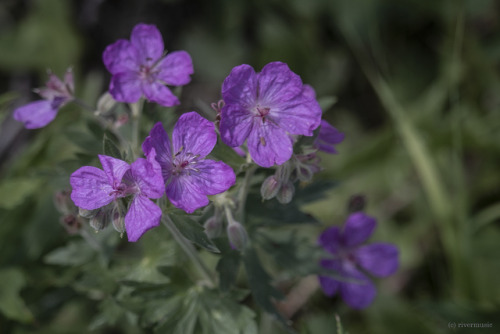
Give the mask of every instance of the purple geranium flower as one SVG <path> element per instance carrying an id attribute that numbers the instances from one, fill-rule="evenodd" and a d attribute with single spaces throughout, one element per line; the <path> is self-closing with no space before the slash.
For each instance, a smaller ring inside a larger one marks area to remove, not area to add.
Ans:
<path id="1" fill-rule="evenodd" d="M 247 146 L 251 157 L 259 166 L 266 167 L 282 164 L 291 158 L 293 147 L 293 142 L 290 135 L 302 135 L 311 136 L 320 123 L 321 119 L 321 109 L 308 87 L 303 84 L 299 76 L 291 71 L 286 64 L 279 62 L 273 62 L 266 65 L 260 73 L 256 73 L 252 67 L 246 64 L 235 67 L 225 80 L 222 86 L 222 94 L 225 104 L 221 112 L 220 131 L 222 139 L 226 144 L 232 147 L 241 146 L 247 139 Z"/>
<path id="2" fill-rule="evenodd" d="M 340 280 L 327 276 L 320 276 L 319 280 L 324 293 L 330 297 L 339 291 L 344 301 L 352 308 L 359 309 L 367 307 L 373 300 L 376 294 L 375 286 L 364 273 L 365 272 L 377 277 L 385 277 L 394 273 L 398 267 L 398 249 L 393 245 L 385 243 L 375 243 L 368 245 L 362 245 L 372 234 L 376 225 L 375 219 L 360 212 L 350 214 L 343 229 L 336 227 L 331 227 L 320 235 L 318 242 L 326 251 L 333 255 L 333 258 L 321 259 L 320 266 L 334 271 L 344 280 Z"/>
<path id="3" fill-rule="evenodd" d="M 15 110 L 13 115 L 14 119 L 23 123 L 27 129 L 34 129 L 44 127 L 55 118 L 60 108 L 73 99 L 74 85 L 72 70 L 68 69 L 65 74 L 63 83 L 56 75 L 49 73 L 49 79 L 46 84 L 45 87 L 35 90 L 44 100 L 36 101 L 20 107 Z"/>
<path id="4" fill-rule="evenodd" d="M 319 150 L 327 153 L 334 154 L 338 153 L 334 145 L 341 143 L 345 139 L 345 134 L 339 131 L 325 120 L 321 120 L 321 126 L 317 137 L 314 144 Z"/>
<path id="5" fill-rule="evenodd" d="M 184 210 L 189 213 L 210 203 L 207 196 L 222 193 L 231 187 L 235 181 L 235 174 L 231 167 L 222 162 L 213 161 L 205 158 L 213 149 L 217 140 L 214 124 L 198 115 L 195 111 L 181 115 L 173 130 L 172 137 L 172 145 L 167 134 L 160 122 L 155 125 L 141 147 L 148 158 L 155 149 L 157 153 L 156 159 L 161 166 L 166 188 L 167 197 L 175 206 Z"/>
<path id="6" fill-rule="evenodd" d="M 70 182 L 73 189 L 71 197 L 76 206 L 88 210 L 92 210 L 103 207 L 119 198 L 133 196 L 129 209 L 125 217 L 125 227 L 129 241 L 135 242 L 148 230 L 159 225 L 162 213 L 160 208 L 148 198 L 156 199 L 162 197 L 164 193 L 163 181 L 159 164 L 155 159 L 155 152 L 151 149 L 147 160 L 140 158 L 130 165 L 122 160 L 103 155 L 98 155 L 104 170 L 95 167 L 87 166 L 81 167 L 71 175 Z"/>
<path id="7" fill-rule="evenodd" d="M 193 72 L 192 59 L 186 51 L 176 51 L 164 56 L 164 45 L 162 37 L 155 25 L 138 24 L 133 29 L 130 41 L 121 39 L 108 46 L 103 53 L 103 61 L 107 69 L 112 75 L 109 90 L 114 99 L 121 102 L 133 103 L 138 101 L 143 95 L 149 100 L 164 106 L 171 106 L 178 105 L 179 101 L 165 85 L 180 86 L 190 82 L 190 76 Z"/>

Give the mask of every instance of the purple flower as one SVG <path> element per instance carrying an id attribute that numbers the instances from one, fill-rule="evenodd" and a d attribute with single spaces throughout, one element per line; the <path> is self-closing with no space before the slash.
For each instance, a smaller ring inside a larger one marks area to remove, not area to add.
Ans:
<path id="1" fill-rule="evenodd" d="M 16 109 L 13 116 L 15 120 L 22 122 L 27 129 L 34 129 L 44 127 L 55 118 L 60 108 L 73 99 L 74 85 L 73 75 L 71 69 L 68 69 L 65 74 L 63 83 L 56 75 L 49 73 L 49 79 L 46 84 L 45 87 L 34 90 L 44 99 L 27 104 Z"/>
<path id="2" fill-rule="evenodd" d="M 293 147 L 293 142 L 289 135 L 302 135 L 311 136 L 320 123 L 321 119 L 321 109 L 314 97 L 310 93 L 308 86 L 304 86 L 299 76 L 291 71 L 286 64 L 279 62 L 273 62 L 266 65 L 260 73 L 256 73 L 252 67 L 246 64 L 235 67 L 225 80 L 222 86 L 222 94 L 225 104 L 221 112 L 220 131 L 222 139 L 228 146 L 235 147 L 243 144 L 247 139 L 247 146 L 251 157 L 259 166 L 266 167 L 282 164 L 291 158 Z"/>
<path id="3" fill-rule="evenodd" d="M 143 95 L 149 100 L 164 106 L 171 106 L 178 105 L 179 101 L 165 85 L 180 86 L 190 82 L 190 76 L 193 72 L 193 68 L 191 58 L 187 52 L 183 51 L 172 52 L 165 56 L 163 39 L 158 29 L 154 25 L 138 24 L 133 29 L 130 40 L 120 39 L 106 48 L 103 54 L 103 61 L 107 69 L 112 75 L 109 90 L 114 99 L 121 102 L 133 103 L 138 101 Z"/>
<path id="4" fill-rule="evenodd" d="M 171 143 L 167 134 L 160 122 L 155 125 L 142 145 L 143 150 L 148 159 L 152 151 L 157 153 L 156 159 L 160 164 L 166 187 L 166 194 L 170 201 L 177 207 L 191 213 L 198 208 L 205 206 L 209 203 L 207 196 L 222 193 L 231 187 L 235 181 L 235 175 L 231 167 L 222 162 L 213 161 L 205 158 L 212 150 L 216 144 L 217 138 L 214 125 L 193 111 L 182 115 L 177 122 L 173 130 Z"/>
<path id="5" fill-rule="evenodd" d="M 324 293 L 330 297 L 339 291 L 344 301 L 352 308 L 359 309 L 367 307 L 373 300 L 376 294 L 375 286 L 363 271 L 377 277 L 385 277 L 394 273 L 398 267 L 398 249 L 393 245 L 385 243 L 375 243 L 368 245 L 362 245 L 372 234 L 376 225 L 375 219 L 359 212 L 350 214 L 342 231 L 339 227 L 331 227 L 320 235 L 318 242 L 326 251 L 333 255 L 332 258 L 321 259 L 320 265 L 325 268 L 336 272 L 343 280 L 339 280 L 328 276 L 320 276 L 319 280 Z"/>
<path id="6" fill-rule="evenodd" d="M 135 242 L 148 230 L 159 225 L 162 212 L 160 208 L 148 198 L 156 199 L 162 197 L 164 193 L 163 181 L 159 164 L 155 161 L 155 152 L 151 149 L 147 160 L 140 158 L 130 165 L 124 161 L 108 156 L 98 155 L 104 170 L 95 167 L 87 166 L 81 167 L 71 175 L 70 182 L 73 189 L 71 197 L 76 206 L 86 210 L 92 210 L 103 207 L 120 198 L 133 196 L 129 209 L 125 217 L 125 227 L 129 241 Z"/>
<path id="7" fill-rule="evenodd" d="M 321 125 L 318 136 L 317 136 L 314 144 L 319 150 L 327 153 L 334 154 L 338 153 L 334 145 L 341 143 L 345 139 L 345 134 L 340 132 L 334 127 L 325 120 L 321 120 Z"/>

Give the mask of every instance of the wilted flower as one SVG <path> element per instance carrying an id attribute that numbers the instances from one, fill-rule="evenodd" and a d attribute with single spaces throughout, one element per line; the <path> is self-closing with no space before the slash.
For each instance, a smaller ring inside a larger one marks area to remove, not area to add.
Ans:
<path id="1" fill-rule="evenodd" d="M 313 136 L 313 130 L 319 126 L 321 119 L 321 108 L 306 86 L 304 86 L 299 76 L 291 71 L 286 64 L 279 62 L 273 62 L 266 65 L 260 73 L 256 73 L 251 66 L 244 64 L 234 68 L 224 82 L 222 86 L 222 96 L 225 104 L 221 111 L 220 130 L 222 139 L 228 146 L 235 147 L 242 145 L 246 139 L 249 153 L 253 160 L 262 167 L 270 167 L 274 165 L 280 165 L 291 158 L 293 150 L 293 143 L 290 135 L 298 135 Z"/>
<path id="2" fill-rule="evenodd" d="M 152 151 L 157 153 L 156 159 L 161 166 L 167 197 L 177 207 L 191 213 L 198 208 L 205 206 L 209 203 L 207 195 L 213 195 L 221 193 L 230 188 L 235 183 L 235 174 L 231 167 L 222 162 L 218 162 L 204 158 L 213 150 L 217 140 L 214 124 L 200 116 L 195 111 L 181 115 L 172 132 L 172 144 L 160 121 L 155 125 L 142 145 L 143 150 L 148 159 Z"/>
<path id="3" fill-rule="evenodd" d="M 114 99 L 121 102 L 135 103 L 144 95 L 147 99 L 163 106 L 171 106 L 178 105 L 179 101 L 165 85 L 180 86 L 190 82 L 190 76 L 193 72 L 192 60 L 188 53 L 184 51 L 172 52 L 165 56 L 163 39 L 158 29 L 154 25 L 138 24 L 133 29 L 130 40 L 120 39 L 106 48 L 103 54 L 103 61 L 107 69 L 112 75 L 109 90 Z"/>
<path id="4" fill-rule="evenodd" d="M 15 110 L 13 116 L 15 120 L 22 122 L 27 129 L 34 129 L 44 127 L 55 118 L 60 108 L 73 99 L 74 89 L 74 83 L 72 70 L 68 69 L 64 76 L 64 82 L 59 79 L 56 75 L 49 73 L 49 79 L 44 87 L 39 89 L 35 89 L 35 92 L 39 94 L 44 100 L 39 100 L 20 107 Z"/>
<path id="5" fill-rule="evenodd" d="M 71 197 L 77 207 L 87 210 L 92 210 L 103 207 L 120 198 L 133 196 L 132 200 L 124 221 L 129 241 L 135 242 L 148 230 L 159 225 L 162 212 L 160 208 L 148 198 L 156 199 L 162 197 L 164 192 L 163 181 L 159 164 L 155 159 L 155 152 L 153 148 L 149 153 L 147 160 L 140 158 L 130 165 L 123 161 L 109 156 L 99 155 L 103 170 L 90 166 L 81 167 L 71 175 L 70 182 L 73 189 Z M 97 227 L 101 226 L 96 220 Z M 110 221 L 116 217 L 109 217 Z"/>
<path id="6" fill-rule="evenodd" d="M 335 272 L 341 279 L 336 279 L 329 276 L 320 276 L 319 280 L 325 295 L 332 296 L 339 291 L 343 299 L 351 308 L 360 309 L 367 307 L 373 300 L 376 294 L 375 286 L 363 271 L 377 277 L 385 277 L 394 273 L 398 267 L 398 250 L 394 245 L 385 243 L 375 243 L 367 245 L 362 245 L 372 234 L 376 225 L 375 219 L 357 211 L 349 216 L 342 230 L 337 227 L 330 227 L 320 235 L 318 242 L 323 248 L 333 256 L 321 260 L 320 265 L 325 268 Z"/>

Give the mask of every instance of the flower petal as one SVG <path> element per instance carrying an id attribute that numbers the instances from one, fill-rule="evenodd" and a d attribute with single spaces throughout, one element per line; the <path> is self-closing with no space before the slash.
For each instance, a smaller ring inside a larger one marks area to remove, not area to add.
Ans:
<path id="1" fill-rule="evenodd" d="M 110 93 L 116 101 L 130 103 L 134 103 L 138 101 L 142 95 L 142 82 L 138 74 L 135 72 L 126 71 L 128 72 L 122 72 L 114 75 L 111 79 L 109 90 Z"/>
<path id="2" fill-rule="evenodd" d="M 347 247 L 355 246 L 360 244 L 366 241 L 372 234 L 376 226 L 376 221 L 373 217 L 368 216 L 361 212 L 357 212 L 352 214 L 348 217 L 344 227 L 343 234 L 343 244 Z"/>
<path id="3" fill-rule="evenodd" d="M 195 112 L 189 112 L 181 116 L 175 125 L 172 133 L 173 147 L 175 153 L 182 152 L 198 155 L 202 158 L 209 154 L 213 149 L 217 141 L 217 133 L 216 135 L 214 124 L 199 115 Z"/>
<path id="4" fill-rule="evenodd" d="M 272 107 L 286 102 L 300 94 L 303 89 L 303 85 L 299 76 L 291 71 L 287 65 L 287 64 L 280 62 L 272 62 L 267 64 L 258 75 L 258 86 L 257 99 L 261 105 L 268 107 Z"/>
<path id="5" fill-rule="evenodd" d="M 142 84 L 142 89 L 146 97 L 149 101 L 157 103 L 163 106 L 168 107 L 174 106 L 180 104 L 180 102 L 176 96 L 170 91 L 170 89 L 163 85 L 160 81 L 156 81 L 151 83 L 144 81 Z"/>
<path id="6" fill-rule="evenodd" d="M 321 127 L 318 135 L 316 139 L 314 144 L 318 147 L 319 150 L 327 153 L 334 154 L 338 153 L 334 145 L 341 143 L 345 139 L 345 134 L 339 131 L 325 120 L 321 120 Z"/>
<path id="7" fill-rule="evenodd" d="M 137 71 L 140 66 L 137 49 L 127 40 L 121 39 L 106 47 L 105 51 L 103 53 L 103 61 L 105 66 L 110 73 L 114 75 L 119 73 L 126 72 Z"/>
<path id="8" fill-rule="evenodd" d="M 135 242 L 148 230 L 159 225 L 162 213 L 161 209 L 149 199 L 144 196 L 138 195 L 133 199 L 128 212 L 125 217 L 125 226 L 127 233 L 128 240 L 131 242 Z"/>
<path id="9" fill-rule="evenodd" d="M 269 121 L 263 122 L 259 121 L 260 123 L 254 127 L 249 135 L 247 144 L 249 152 L 253 160 L 260 166 L 265 167 L 269 167 L 282 164 L 291 158 L 293 151 L 293 144 L 291 138 L 287 135 L 285 131 L 281 129 Z"/>
<path id="10" fill-rule="evenodd" d="M 120 184 L 125 173 L 130 169 L 130 165 L 124 161 L 109 156 L 103 155 L 98 155 L 100 161 L 103 167 L 104 172 L 107 176 L 109 184 L 117 186 Z"/>
<path id="11" fill-rule="evenodd" d="M 254 70 L 250 65 L 243 64 L 233 68 L 231 72 L 224 81 L 222 87 L 222 96 L 226 105 L 236 104 L 247 108 L 251 108 L 255 106 L 257 95 L 257 76 Z"/>
<path id="12" fill-rule="evenodd" d="M 324 248 L 324 249 L 333 254 L 337 254 L 342 246 L 341 241 L 341 233 L 339 227 L 333 226 L 327 229 L 321 233 L 318 239 L 318 244 Z"/>
<path id="13" fill-rule="evenodd" d="M 221 193 L 229 189 L 235 182 L 235 175 L 233 169 L 225 163 L 207 159 L 197 162 L 194 167 L 200 172 L 190 174 L 193 183 L 204 195 L 213 195 Z"/>
<path id="14" fill-rule="evenodd" d="M 75 171 L 70 178 L 70 183 L 72 187 L 71 199 L 72 199 L 76 206 L 86 210 L 93 210 L 104 206 L 112 202 L 116 198 L 110 195 L 113 190 L 112 186 L 109 182 L 108 177 L 104 171 L 95 167 L 88 166 L 84 166 Z"/>
<path id="15" fill-rule="evenodd" d="M 157 122 L 153 127 L 150 132 L 149 136 L 147 137 L 142 145 L 143 152 L 148 158 L 152 149 L 156 150 L 155 151 L 155 158 L 160 164 L 160 166 L 164 168 L 172 164 L 172 159 L 171 144 L 168 136 L 161 122 Z"/>
<path id="16" fill-rule="evenodd" d="M 150 66 L 154 64 L 162 56 L 164 49 L 164 44 L 163 39 L 160 32 L 155 25 L 139 24 L 134 27 L 134 28 L 131 34 L 131 44 L 139 51 L 140 63 L 145 66 Z"/>
<path id="17" fill-rule="evenodd" d="M 339 282 L 330 277 L 326 276 L 319 276 L 318 278 L 322 289 L 325 295 L 326 295 L 330 297 L 336 294 L 340 285 Z"/>
<path id="18" fill-rule="evenodd" d="M 397 247 L 391 244 L 383 243 L 373 243 L 375 244 L 368 245 L 358 248 L 355 252 L 355 256 L 358 264 L 369 273 L 378 277 L 385 277 L 394 273 L 397 269 L 399 265 L 398 256 L 398 251 Z"/>
<path id="19" fill-rule="evenodd" d="M 206 206 L 209 202 L 207 196 L 202 193 L 193 183 L 193 179 L 188 175 L 181 175 L 170 178 L 170 183 L 167 185 L 166 190 L 167 196 L 174 206 L 183 210 L 188 213 L 192 213 L 197 209 L 201 207 Z"/>
<path id="20" fill-rule="evenodd" d="M 185 51 L 177 51 L 168 54 L 155 68 L 160 70 L 158 74 L 157 73 L 157 78 L 165 82 L 166 84 L 176 86 L 185 85 L 191 81 L 190 75 L 193 74 L 193 66 L 191 58 L 189 54 Z"/>
<path id="21" fill-rule="evenodd" d="M 238 105 L 227 105 L 222 108 L 220 124 L 220 132 L 222 141 L 229 146 L 234 147 L 242 145 L 249 135 L 253 127 L 254 122 L 252 114 L 250 112 Z"/>
<path id="22" fill-rule="evenodd" d="M 40 128 L 45 126 L 49 123 L 56 117 L 58 110 L 53 104 L 51 100 L 39 100 L 20 107 L 15 110 L 13 116 L 15 120 L 22 122 L 27 129 L 33 129 Z"/>
<path id="23" fill-rule="evenodd" d="M 148 156 L 148 160 L 140 158 L 131 164 L 131 171 L 133 179 L 140 189 L 140 192 L 149 198 L 155 198 L 153 199 L 161 198 L 165 192 L 164 181 L 161 172 L 161 167 L 155 159 L 156 154 L 154 148 L 153 148 Z"/>
<path id="24" fill-rule="evenodd" d="M 276 122 L 280 127 L 291 134 L 300 135 L 312 136 L 315 129 L 320 125 L 322 112 L 317 100 L 309 98 L 304 92 L 284 101 L 280 101 L 280 103 L 276 103 L 270 112 L 270 118 Z"/>
<path id="25" fill-rule="evenodd" d="M 348 266 L 344 265 L 343 268 L 344 273 L 347 279 L 354 279 L 359 282 L 340 282 L 340 290 L 342 298 L 351 308 L 357 309 L 361 309 L 365 308 L 371 304 L 376 294 L 376 290 L 374 285 L 364 274 L 359 271 L 353 266 Z"/>

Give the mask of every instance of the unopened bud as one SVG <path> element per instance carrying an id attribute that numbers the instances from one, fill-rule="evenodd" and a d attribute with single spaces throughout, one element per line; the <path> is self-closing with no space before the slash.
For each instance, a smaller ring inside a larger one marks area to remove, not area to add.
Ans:
<path id="1" fill-rule="evenodd" d="M 278 181 L 275 175 L 272 175 L 265 179 L 261 186 L 261 195 L 263 199 L 264 200 L 268 200 L 274 198 L 277 194 L 281 186 L 281 182 Z"/>
<path id="2" fill-rule="evenodd" d="M 68 234 L 75 234 L 79 231 L 81 227 L 81 223 L 80 222 L 76 216 L 72 214 L 69 214 L 62 217 L 61 217 L 60 221 L 63 226 Z"/>
<path id="3" fill-rule="evenodd" d="M 79 209 L 78 212 L 81 217 L 89 219 L 93 218 L 96 215 L 100 209 L 94 210 L 88 210 L 80 208 L 77 209 Z"/>
<path id="4" fill-rule="evenodd" d="M 285 204 L 290 203 L 292 199 L 295 191 L 295 188 L 292 182 L 289 181 L 282 185 L 277 195 L 277 199 L 281 204 Z"/>
<path id="5" fill-rule="evenodd" d="M 296 170 L 298 180 L 302 181 L 303 182 L 309 182 L 312 178 L 314 173 L 310 167 L 304 164 L 298 164 Z"/>
<path id="6" fill-rule="evenodd" d="M 222 231 L 222 221 L 214 216 L 211 216 L 204 224 L 205 232 L 210 239 L 213 239 L 219 237 Z"/>
<path id="7" fill-rule="evenodd" d="M 114 229 L 122 235 L 125 231 L 125 223 L 124 221 L 125 211 L 122 204 L 116 204 L 115 205 L 111 213 L 111 219 Z"/>
<path id="8" fill-rule="evenodd" d="M 243 250 L 246 246 L 248 242 L 248 235 L 244 227 L 238 222 L 233 222 L 229 224 L 228 223 L 227 231 L 228 237 L 232 248 L 239 250 Z"/>
<path id="9" fill-rule="evenodd" d="M 72 212 L 71 208 L 75 209 L 74 208 L 74 206 L 70 198 L 70 194 L 69 191 L 65 190 L 60 190 L 62 191 L 57 191 L 54 196 L 54 204 L 56 208 L 59 212 L 64 214 L 68 214 Z"/>
<path id="10" fill-rule="evenodd" d="M 98 211 L 96 215 L 89 220 L 89 225 L 97 232 L 104 229 L 108 224 L 109 222 L 109 213 L 102 209 Z"/>
<path id="11" fill-rule="evenodd" d="M 350 197 L 348 204 L 348 212 L 351 213 L 357 212 L 363 210 L 366 204 L 366 200 L 364 195 L 358 194 Z"/>

